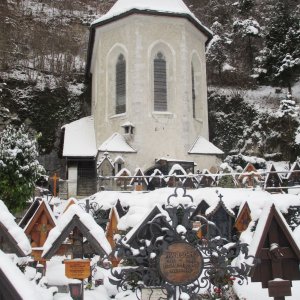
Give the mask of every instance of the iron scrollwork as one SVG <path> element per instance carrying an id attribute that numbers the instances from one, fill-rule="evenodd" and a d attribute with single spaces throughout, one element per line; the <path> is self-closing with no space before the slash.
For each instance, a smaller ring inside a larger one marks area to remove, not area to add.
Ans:
<path id="1" fill-rule="evenodd" d="M 242 254 L 246 260 L 251 257 L 248 254 L 248 245 L 237 240 L 230 242 L 220 236 L 220 231 L 215 224 L 206 219 L 204 216 L 198 215 L 190 219 L 196 208 L 191 196 L 186 194 L 186 190 L 181 188 L 176 188 L 174 194 L 170 195 L 167 200 L 167 204 L 163 206 L 163 210 L 149 221 L 143 223 L 136 232 L 133 233 L 134 239 L 126 237 L 126 236 L 117 241 L 114 251 L 114 255 L 123 263 L 123 267 L 119 268 L 112 268 L 111 272 L 113 276 L 110 280 L 112 284 L 116 285 L 123 290 L 132 289 L 140 290 L 144 288 L 160 288 L 166 296 L 160 299 L 176 299 L 178 294 L 185 293 L 189 295 L 191 299 L 199 299 L 199 294 L 207 290 L 211 290 L 212 287 L 217 288 L 225 293 L 229 283 L 230 278 L 235 277 L 239 285 L 242 284 L 247 278 L 251 265 L 246 264 L 245 261 L 235 266 L 231 264 L 232 260 Z M 159 258 L 171 244 L 181 242 L 188 243 L 200 252 L 203 258 L 203 269 L 201 275 L 193 283 L 175 285 L 163 279 L 159 266 Z M 198 220 L 199 227 L 195 228 L 193 224 Z M 198 234 L 202 232 L 202 236 Z"/>

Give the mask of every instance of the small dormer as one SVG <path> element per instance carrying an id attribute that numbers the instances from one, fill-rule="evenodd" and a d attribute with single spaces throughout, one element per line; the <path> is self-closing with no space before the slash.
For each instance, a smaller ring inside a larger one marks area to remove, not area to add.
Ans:
<path id="1" fill-rule="evenodd" d="M 124 135 L 129 136 L 134 134 L 134 130 L 135 126 L 130 122 L 128 121 L 121 125 L 121 126 L 124 130 Z"/>
<path id="2" fill-rule="evenodd" d="M 119 173 L 124 167 L 124 162 L 125 164 L 124 158 L 123 160 L 122 156 L 119 155 L 115 158 L 114 162 L 115 174 Z"/>

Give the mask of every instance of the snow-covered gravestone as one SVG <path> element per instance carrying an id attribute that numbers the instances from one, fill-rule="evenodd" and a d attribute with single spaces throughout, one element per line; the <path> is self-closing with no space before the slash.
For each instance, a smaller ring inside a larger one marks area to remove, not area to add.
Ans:
<path id="1" fill-rule="evenodd" d="M 94 255 L 106 256 L 110 254 L 111 250 L 111 246 L 106 238 L 103 230 L 96 222 L 91 215 L 85 212 L 80 206 L 73 204 L 63 213 L 57 221 L 57 225 L 50 231 L 47 239 L 43 247 L 43 251 L 42 258 L 49 259 L 55 255 L 60 254 L 64 255 L 69 254 L 74 258 L 83 258 L 84 255 Z M 64 244 L 65 240 L 71 236 L 72 244 Z M 83 242 L 86 237 L 87 243 Z M 61 246 L 68 246 L 64 247 Z"/>
<path id="2" fill-rule="evenodd" d="M 4 203 L 0 199 L 0 250 L 6 253 L 13 253 L 20 257 L 24 257 L 30 254 L 32 250 L 28 239 L 23 230 L 15 223 L 15 219 L 13 215 L 9 211 Z"/>
<path id="3" fill-rule="evenodd" d="M 250 254 L 261 261 L 253 267 L 251 273 L 251 280 L 254 282 L 261 282 L 263 288 L 268 288 L 270 297 L 274 297 L 275 300 L 282 300 L 291 295 L 292 280 L 300 280 L 300 272 L 299 268 L 300 254 L 299 246 L 295 240 L 289 227 L 282 215 L 273 204 L 269 209 L 265 209 L 259 220 L 249 251 Z"/>

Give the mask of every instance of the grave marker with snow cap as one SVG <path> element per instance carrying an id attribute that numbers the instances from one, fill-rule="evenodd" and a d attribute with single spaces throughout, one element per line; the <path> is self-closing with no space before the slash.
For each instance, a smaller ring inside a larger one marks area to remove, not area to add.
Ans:
<path id="1" fill-rule="evenodd" d="M 43 251 L 42 258 L 49 259 L 53 256 L 58 254 L 71 254 L 73 258 L 82 258 L 90 254 L 95 255 L 105 256 L 109 255 L 111 251 L 111 247 L 105 236 L 103 229 L 98 225 L 91 215 L 85 212 L 80 206 L 73 204 L 60 217 L 57 221 L 57 225 L 51 230 L 47 239 L 43 247 Z M 70 248 L 61 253 L 60 252 L 61 247 L 67 238 L 70 238 L 71 235 L 70 243 L 66 245 Z M 84 241 L 84 237 L 86 238 L 86 242 Z"/>
<path id="2" fill-rule="evenodd" d="M 300 272 L 299 268 L 300 254 L 299 246 L 293 238 L 291 230 L 281 214 L 273 204 L 269 209 L 265 209 L 258 223 L 250 248 L 249 253 L 261 261 L 253 267 L 251 273 L 251 280 L 254 282 L 261 282 L 263 288 L 268 288 L 270 297 L 274 297 L 275 300 L 284 300 L 286 296 L 290 296 L 292 283 L 293 280 L 300 280 Z"/>

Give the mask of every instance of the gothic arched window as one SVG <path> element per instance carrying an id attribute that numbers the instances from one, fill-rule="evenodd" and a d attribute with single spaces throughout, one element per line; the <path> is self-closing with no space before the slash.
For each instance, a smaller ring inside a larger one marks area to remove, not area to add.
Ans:
<path id="1" fill-rule="evenodd" d="M 195 84 L 195 80 L 194 67 L 192 63 L 191 67 L 191 71 L 192 75 L 191 73 L 192 81 L 192 106 L 193 118 L 196 118 L 196 101 Z"/>
<path id="2" fill-rule="evenodd" d="M 116 104 L 115 113 L 118 114 L 125 113 L 126 111 L 126 62 L 124 56 L 125 55 L 120 54 L 118 58 L 118 60 L 116 64 Z"/>
<path id="3" fill-rule="evenodd" d="M 161 52 L 158 52 L 154 59 L 154 111 L 167 111 L 167 75 L 166 60 L 164 56 Z"/>

